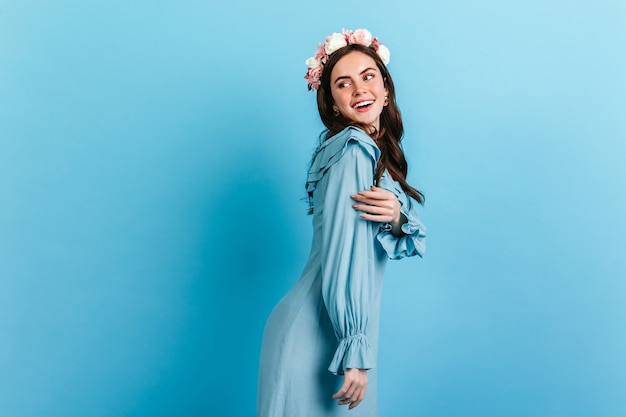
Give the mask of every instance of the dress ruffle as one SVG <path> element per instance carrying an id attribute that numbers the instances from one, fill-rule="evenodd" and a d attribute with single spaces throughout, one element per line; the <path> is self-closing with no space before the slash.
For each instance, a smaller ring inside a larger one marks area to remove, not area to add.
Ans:
<path id="1" fill-rule="evenodd" d="M 425 246 L 426 228 L 419 219 L 416 208 L 418 203 L 404 192 L 399 184 L 390 178 L 389 174 L 385 171 L 379 182 L 379 186 L 394 193 L 401 205 L 400 212 L 407 218 L 407 222 L 400 227 L 405 235 L 398 237 L 393 235 L 389 227 L 382 227 L 377 235 L 378 240 L 390 259 L 399 259 L 417 255 L 421 257 L 425 254 Z"/>
<path id="2" fill-rule="evenodd" d="M 319 181 L 330 167 L 342 158 L 350 141 L 357 141 L 372 158 L 375 166 L 380 156 L 380 151 L 372 138 L 359 128 L 353 127 L 348 127 L 341 132 L 329 139 L 323 142 L 317 150 L 309 170 L 306 187 L 308 193 L 314 191 Z"/>
<path id="3" fill-rule="evenodd" d="M 336 375 L 342 375 L 345 369 L 351 368 L 366 369 L 370 369 L 374 367 L 376 362 L 372 351 L 365 335 L 363 334 L 352 335 L 341 340 L 328 370 Z"/>
<path id="4" fill-rule="evenodd" d="M 386 170 L 381 177 L 378 186 L 394 193 L 401 204 L 401 213 L 407 218 L 407 222 L 401 226 L 405 235 L 400 237 L 393 236 L 389 227 L 382 226 L 377 236 L 378 240 L 390 259 L 399 259 L 417 255 L 421 257 L 425 254 L 425 246 L 426 228 L 419 219 L 416 207 L 419 203 L 407 195 L 398 183 L 392 179 Z M 307 192 L 313 192 L 326 171 L 334 164 L 342 158 L 350 141 L 357 141 L 371 157 L 375 166 L 380 156 L 380 151 L 373 139 L 362 130 L 355 127 L 347 127 L 343 131 L 322 143 L 315 153 L 308 175 L 306 186 Z"/>

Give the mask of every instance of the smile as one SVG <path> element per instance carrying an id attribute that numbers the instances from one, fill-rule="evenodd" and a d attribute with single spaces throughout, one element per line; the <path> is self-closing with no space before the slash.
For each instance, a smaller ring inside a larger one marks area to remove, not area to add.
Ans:
<path id="1" fill-rule="evenodd" d="M 374 103 L 374 100 L 364 100 L 353 105 L 353 108 L 357 109 L 364 109 L 368 107 Z"/>

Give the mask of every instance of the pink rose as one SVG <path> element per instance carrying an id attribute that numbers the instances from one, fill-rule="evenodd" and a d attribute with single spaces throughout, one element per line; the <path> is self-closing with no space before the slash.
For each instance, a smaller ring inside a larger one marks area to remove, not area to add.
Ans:
<path id="1" fill-rule="evenodd" d="M 309 68 L 306 75 L 304 77 L 308 82 L 311 88 L 316 90 L 318 89 L 320 84 L 320 80 L 323 68 L 320 64 L 319 66 L 313 68 Z"/>
<path id="2" fill-rule="evenodd" d="M 328 55 L 326 54 L 325 47 L 323 43 L 320 43 L 316 52 L 314 58 L 321 62 L 322 64 L 326 63 L 328 59 Z"/>
<path id="3" fill-rule="evenodd" d="M 323 68 L 321 65 L 313 68 L 311 68 L 309 70 L 309 74 L 313 77 L 319 79 L 321 76 L 323 69 Z"/>
<path id="4" fill-rule="evenodd" d="M 349 34 L 349 44 L 359 44 L 367 47 L 372 44 L 373 37 L 369 31 L 365 29 L 357 29 L 357 30 Z"/>

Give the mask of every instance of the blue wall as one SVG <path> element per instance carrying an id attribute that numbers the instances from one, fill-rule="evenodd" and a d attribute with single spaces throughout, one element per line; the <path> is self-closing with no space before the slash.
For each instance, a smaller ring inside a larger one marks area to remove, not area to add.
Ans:
<path id="1" fill-rule="evenodd" d="M 304 61 L 329 32 L 367 27 L 392 49 L 391 65 L 406 123 L 405 149 L 411 166 L 409 179 L 427 194 L 422 216 L 429 229 L 427 257 L 390 263 L 384 295 L 380 365 L 380 399 L 382 416 L 501 417 L 623 417 L 626 413 L 626 262 L 624 254 L 626 191 L 626 7 L 622 0 L 466 2 L 359 1 L 273 2 L 146 1 L 0 0 L 0 413 L 3 417 L 194 416 L 253 416 L 260 338 L 267 313 L 298 277 L 309 250 L 310 221 L 302 198 L 306 167 L 322 124 L 317 119 L 314 95 L 306 90 Z"/>

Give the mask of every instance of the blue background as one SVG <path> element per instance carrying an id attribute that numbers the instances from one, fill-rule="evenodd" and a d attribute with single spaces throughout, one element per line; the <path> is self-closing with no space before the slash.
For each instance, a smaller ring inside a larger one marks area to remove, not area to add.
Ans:
<path id="1" fill-rule="evenodd" d="M 313 94 L 306 91 L 304 62 L 326 35 L 344 28 L 367 28 L 392 50 L 391 67 L 405 121 L 409 180 L 428 196 L 421 214 L 429 233 L 427 257 L 390 263 L 384 292 L 380 361 L 381 416 L 623 417 L 626 413 L 626 261 L 624 255 L 626 228 L 626 4 L 623 0 L 573 1 L 558 0 L 472 1 L 317 1 L 313 3 L 191 0 L 165 1 L 0 0 L 0 413 L 3 417 L 166 416 L 251 416 L 254 412 L 259 348 L 264 322 L 272 307 L 298 277 L 308 253 L 311 234 L 304 198 L 305 171 L 321 128 Z"/>

